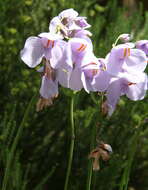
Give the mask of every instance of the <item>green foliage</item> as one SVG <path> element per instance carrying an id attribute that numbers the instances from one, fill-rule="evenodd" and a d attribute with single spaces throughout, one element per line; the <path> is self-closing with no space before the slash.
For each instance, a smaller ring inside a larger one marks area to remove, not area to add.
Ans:
<path id="1" fill-rule="evenodd" d="M 69 144 L 70 140 L 69 122 L 69 98 L 71 95 L 71 91 L 66 89 L 60 89 L 59 97 L 55 100 L 54 105 L 41 112 L 37 113 L 34 105 L 27 109 L 28 102 L 38 91 L 40 83 L 40 76 L 36 71 L 27 67 L 20 59 L 19 53 L 22 48 L 27 37 L 37 34 L 44 31 L 48 31 L 48 26 L 50 19 L 58 14 L 61 10 L 72 7 L 76 9 L 81 15 L 88 17 L 88 22 L 92 24 L 91 30 L 95 53 L 99 56 L 105 56 L 110 49 L 113 43 L 119 34 L 132 32 L 136 40 L 147 38 L 148 30 L 148 12 L 143 13 L 142 8 L 129 14 L 127 9 L 123 8 L 118 5 L 118 1 L 112 0 L 105 4 L 100 0 L 88 0 L 82 1 L 74 0 L 70 1 L 62 0 L 24 0 L 20 1 L 16 0 L 5 0 L 0 2 L 0 56 L 1 60 L 0 67 L 0 84 L 1 88 L 0 99 L 0 105 L 1 109 L 0 118 L 0 159 L 1 177 L 0 184 L 2 190 L 33 190 L 56 189 L 63 189 L 65 180 L 68 157 Z M 82 91 L 75 95 L 75 101 L 74 112 L 76 137 L 75 142 L 74 157 L 70 179 L 69 190 L 86 189 L 86 184 L 89 184 L 89 178 L 92 174 L 92 182 L 89 189 L 96 190 L 116 190 L 114 189 L 126 190 L 132 188 L 136 190 L 147 190 L 148 186 L 147 177 L 148 163 L 147 159 L 148 155 L 148 144 L 147 140 L 148 134 L 147 124 L 148 96 L 143 101 L 135 102 L 130 101 L 126 98 L 122 98 L 116 111 L 110 119 L 100 115 L 100 106 L 101 99 L 99 95 L 95 94 L 91 96 Z M 90 151 L 97 146 L 96 138 L 112 145 L 114 151 L 109 162 L 100 162 L 101 171 L 90 173 L 91 169 L 91 162 L 88 158 Z"/>

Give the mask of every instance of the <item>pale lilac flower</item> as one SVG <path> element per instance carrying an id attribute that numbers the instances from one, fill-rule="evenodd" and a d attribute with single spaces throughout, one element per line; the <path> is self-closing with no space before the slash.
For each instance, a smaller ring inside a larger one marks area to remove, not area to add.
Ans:
<path id="1" fill-rule="evenodd" d="M 102 64 L 101 61 L 96 58 L 92 52 L 87 52 L 79 64 L 75 64 L 73 69 L 71 73 L 69 84 L 69 88 L 70 88 L 73 90 L 81 90 L 82 88 L 86 89 L 84 90 L 89 93 L 91 91 L 105 91 L 107 88 L 109 84 L 110 77 L 108 73 L 104 70 L 106 69 L 105 65 Z"/>
<path id="2" fill-rule="evenodd" d="M 125 44 L 119 45 L 113 48 L 112 48 L 111 52 L 107 55 L 107 70 L 111 75 L 116 76 L 120 75 L 120 73 L 129 72 L 127 73 L 139 72 L 143 72 L 145 69 L 147 65 L 147 58 L 144 52 L 141 50 L 133 48 L 130 47 L 134 45 L 132 43 L 129 43 Z"/>
<path id="3" fill-rule="evenodd" d="M 74 38 L 70 40 L 69 39 L 67 46 L 65 50 L 65 56 L 63 56 L 63 64 L 65 59 L 65 66 L 63 70 L 65 74 L 69 79 L 69 84 L 68 86 L 70 89 L 78 91 L 84 88 L 86 92 L 93 91 L 105 91 L 107 88 L 109 83 L 110 77 L 106 70 L 106 66 L 104 62 L 104 59 L 99 59 L 94 56 L 92 47 L 92 43 L 86 40 L 78 38 Z M 63 77 L 64 76 L 61 76 L 59 82 L 62 86 L 63 85 L 61 82 Z"/>
<path id="4" fill-rule="evenodd" d="M 81 80 L 78 80 L 78 78 L 79 74 L 76 78 L 75 73 L 77 75 L 78 71 L 79 73 L 79 68 L 81 64 L 81 62 L 84 56 L 88 51 L 92 51 L 91 47 L 92 48 L 86 40 L 77 38 L 72 38 L 74 39 L 69 40 L 66 45 L 64 50 L 62 60 L 61 58 L 61 63 L 58 68 L 57 72 L 58 78 L 59 83 L 63 86 L 69 88 L 70 88 L 71 85 L 71 89 L 76 90 L 80 90 L 82 85 L 81 84 Z M 75 86 L 72 86 L 71 84 L 72 78 L 74 78 L 79 81 L 75 82 Z"/>
<path id="5" fill-rule="evenodd" d="M 75 64 L 73 69 L 71 73 L 69 84 L 69 88 L 71 88 L 73 90 L 77 90 L 77 91 L 82 89 L 82 88 L 86 89 L 84 90 L 89 93 L 89 91 L 94 91 L 92 84 L 93 78 L 99 71 L 99 67 L 98 60 L 94 55 L 92 52 L 87 52 L 87 54 L 85 54 L 83 58 L 79 64 Z"/>
<path id="6" fill-rule="evenodd" d="M 52 98 L 56 96 L 58 93 L 58 82 L 56 76 L 55 70 L 51 67 L 48 61 L 46 61 L 44 68 L 44 72 L 42 77 L 42 81 L 40 91 L 41 96 L 46 99 Z"/>
<path id="7" fill-rule="evenodd" d="M 40 64 L 42 60 L 43 56 L 44 57 L 48 60 L 50 60 L 52 57 L 53 56 L 57 55 L 53 62 L 54 65 L 61 59 L 62 55 L 63 47 L 66 42 L 63 41 L 59 39 L 60 38 L 56 35 L 52 35 L 49 33 L 42 33 L 37 37 L 30 37 L 26 40 L 24 48 L 21 51 L 21 58 L 24 62 L 26 64 L 30 67 L 33 68 Z"/>
<path id="8" fill-rule="evenodd" d="M 83 87 L 88 94 L 91 91 L 95 91 L 93 85 L 92 86 L 93 80 L 93 79 L 100 71 L 100 66 L 98 60 L 93 53 L 90 53 L 88 52 L 83 59 L 81 65 L 80 69 L 81 71 L 81 79 L 83 86 Z"/>
<path id="9" fill-rule="evenodd" d="M 140 49 L 145 52 L 146 55 L 148 55 L 148 40 L 139 40 L 141 41 L 137 41 L 136 44 L 136 48 Z"/>
<path id="10" fill-rule="evenodd" d="M 101 92 L 106 91 L 109 85 L 110 79 L 111 81 L 111 76 L 107 71 L 107 64 L 106 59 L 100 58 L 98 60 L 99 65 L 99 69 L 97 74 L 95 75 L 93 79 L 92 84 L 94 91 L 98 91 Z"/>
<path id="11" fill-rule="evenodd" d="M 86 53 L 91 52 L 92 54 L 93 50 L 92 43 L 90 43 L 84 39 L 78 38 L 73 38 L 68 41 L 67 48 L 65 50 L 65 60 L 68 66 L 69 65 L 72 69 L 74 65 L 75 66 L 81 66 L 81 62 L 83 58 Z"/>
<path id="12" fill-rule="evenodd" d="M 55 35 L 51 35 L 50 33 L 42 33 L 37 37 L 31 37 L 26 40 L 25 46 L 23 50 L 21 52 L 21 57 L 24 62 L 30 67 L 35 67 L 41 63 L 45 65 L 38 70 L 43 73 L 41 85 L 40 92 L 41 97 L 37 105 L 37 110 L 40 110 L 46 106 L 51 105 L 54 98 L 57 97 L 58 93 L 58 83 L 61 78 L 64 83 L 66 83 L 68 79 L 67 76 L 63 76 L 63 70 L 62 72 L 63 64 L 62 66 L 63 62 L 63 53 L 67 44 L 68 43 L 64 41 L 59 39 L 59 36 Z"/>
<path id="13" fill-rule="evenodd" d="M 49 62 L 49 61 L 44 58 L 43 61 L 44 63 L 43 70 L 41 69 L 38 71 L 41 72 L 43 71 L 42 79 L 41 84 L 40 93 L 40 97 L 37 104 L 37 111 L 41 111 L 44 107 L 49 106 L 53 104 L 53 99 L 57 97 L 58 95 L 58 82 L 57 80 L 55 71 L 51 66 Z"/>
<path id="14" fill-rule="evenodd" d="M 111 115 L 115 109 L 117 103 L 118 103 L 120 96 L 125 95 L 130 99 L 135 101 L 140 100 L 141 100 L 145 97 L 148 86 L 147 87 L 148 82 L 148 78 L 146 74 L 142 72 L 141 73 L 133 74 L 123 73 L 120 77 L 120 78 L 115 77 L 111 79 L 109 86 L 107 90 L 107 103 L 109 110 L 109 115 Z"/>
<path id="15" fill-rule="evenodd" d="M 85 29 L 90 27 L 86 20 L 86 17 L 78 17 L 78 13 L 74 10 L 72 9 L 69 9 L 62 11 L 60 14 L 52 19 L 49 26 L 49 29 L 51 33 L 55 33 L 64 38 L 69 38 L 74 30 Z"/>
<path id="16" fill-rule="evenodd" d="M 65 53 L 63 57 L 65 61 L 65 65 L 66 65 L 64 69 L 66 69 L 65 74 L 67 74 L 69 77 L 69 88 L 71 88 L 73 90 L 77 90 L 77 91 L 82 89 L 83 87 L 83 85 L 81 75 L 83 75 L 82 72 L 82 70 L 85 70 L 84 65 L 84 61 L 87 65 L 91 54 L 92 56 L 93 54 L 92 44 L 88 43 L 86 40 L 78 38 L 74 38 L 70 40 L 69 39 L 67 46 L 66 50 L 65 48 Z M 86 63 L 84 60 L 85 56 L 87 58 L 87 62 Z"/>

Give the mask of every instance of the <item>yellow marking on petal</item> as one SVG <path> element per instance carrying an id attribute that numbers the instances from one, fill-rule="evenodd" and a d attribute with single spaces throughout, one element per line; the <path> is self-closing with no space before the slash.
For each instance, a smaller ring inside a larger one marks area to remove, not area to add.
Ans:
<path id="1" fill-rule="evenodd" d="M 69 72 L 65 69 L 62 69 L 63 72 L 67 73 Z"/>
<path id="2" fill-rule="evenodd" d="M 79 51 L 84 51 L 86 49 L 87 45 L 81 44 L 81 46 L 76 50 Z"/>
<path id="3" fill-rule="evenodd" d="M 81 50 L 84 46 L 84 44 L 80 44 L 82 45 L 77 49 L 77 51 L 81 51 Z"/>
<path id="4" fill-rule="evenodd" d="M 87 45 L 83 45 L 85 46 L 80 50 L 83 51 L 86 49 Z"/>
<path id="5" fill-rule="evenodd" d="M 50 44 L 51 41 L 49 40 L 48 39 L 46 47 L 48 48 Z"/>
<path id="6" fill-rule="evenodd" d="M 52 49 L 54 46 L 54 41 L 52 41 Z"/>
<path id="7" fill-rule="evenodd" d="M 103 66 L 102 70 L 105 71 L 107 70 L 106 66 Z"/>
<path id="8" fill-rule="evenodd" d="M 130 56 L 130 48 L 128 48 L 128 56 Z"/>
<path id="9" fill-rule="evenodd" d="M 124 48 L 124 59 L 126 57 L 127 53 L 127 48 Z"/>

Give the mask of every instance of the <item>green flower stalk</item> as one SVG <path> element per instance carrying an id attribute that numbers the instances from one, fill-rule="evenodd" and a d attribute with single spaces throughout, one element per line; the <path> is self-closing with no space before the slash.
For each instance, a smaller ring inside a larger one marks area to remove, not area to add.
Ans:
<path id="1" fill-rule="evenodd" d="M 75 140 L 75 136 L 74 121 L 74 114 L 73 116 L 74 110 L 74 100 L 75 92 L 74 92 L 71 97 L 70 110 L 70 115 L 71 131 L 71 141 L 70 146 L 69 157 L 67 170 L 66 175 L 64 190 L 68 190 L 68 186 L 69 180 L 71 169 L 73 157 L 74 147 Z"/>

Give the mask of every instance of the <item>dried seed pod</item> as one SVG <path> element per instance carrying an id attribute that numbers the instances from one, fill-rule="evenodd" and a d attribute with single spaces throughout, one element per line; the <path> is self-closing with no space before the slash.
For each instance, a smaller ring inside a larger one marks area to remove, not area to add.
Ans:
<path id="1" fill-rule="evenodd" d="M 108 161 L 110 158 L 110 153 L 112 153 L 112 149 L 110 145 L 108 144 L 106 144 L 102 142 L 100 142 L 99 146 L 95 149 L 91 151 L 91 153 L 89 155 L 89 159 L 92 158 L 94 158 L 93 163 L 93 170 L 99 170 L 100 168 L 99 161 L 101 157 L 103 161 Z"/>

